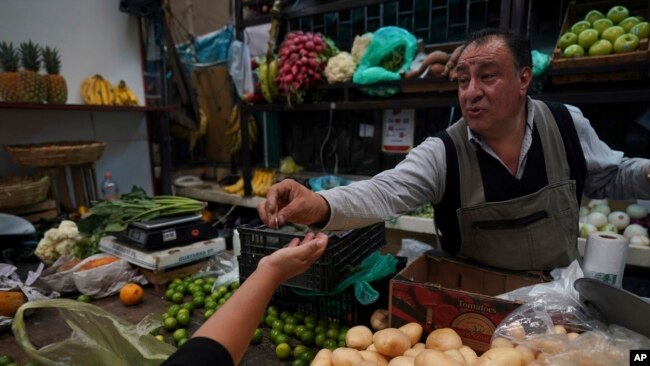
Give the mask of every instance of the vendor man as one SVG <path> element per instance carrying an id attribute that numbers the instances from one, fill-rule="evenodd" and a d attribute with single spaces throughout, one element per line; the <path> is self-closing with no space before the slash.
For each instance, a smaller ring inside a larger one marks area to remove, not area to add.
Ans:
<path id="1" fill-rule="evenodd" d="M 471 35 L 457 63 L 459 102 L 463 118 L 435 137 L 428 138 L 413 150 L 393 169 L 382 172 L 371 179 L 325 191 L 314 193 L 292 180 L 286 180 L 271 187 L 265 200 L 257 206 L 261 218 L 270 228 L 289 222 L 321 225 L 324 229 L 339 230 L 365 226 L 411 210 L 428 201 L 433 203 L 436 223 L 442 234 L 442 250 L 495 267 L 517 270 L 546 270 L 567 265 L 579 256 L 577 248 L 579 201 L 584 193 L 587 197 L 631 198 L 650 199 L 650 160 L 624 157 L 622 153 L 611 149 L 600 139 L 577 107 L 534 100 L 526 95 L 532 78 L 530 44 L 522 37 L 505 30 L 486 29 Z"/>

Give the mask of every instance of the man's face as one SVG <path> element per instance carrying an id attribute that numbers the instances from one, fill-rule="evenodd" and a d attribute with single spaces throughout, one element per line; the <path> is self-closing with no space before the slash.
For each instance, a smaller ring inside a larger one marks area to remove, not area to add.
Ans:
<path id="1" fill-rule="evenodd" d="M 458 80 L 459 84 L 458 93 L 461 110 L 466 123 L 476 133 L 486 138 L 499 136 L 512 128 L 515 124 L 519 122 L 518 117 L 525 103 L 526 91 L 531 75 L 530 68 L 525 68 L 520 71 L 515 70 L 514 59 L 509 49 L 503 40 L 493 36 L 480 46 L 474 43 L 467 46 L 460 56 L 457 66 Z"/>

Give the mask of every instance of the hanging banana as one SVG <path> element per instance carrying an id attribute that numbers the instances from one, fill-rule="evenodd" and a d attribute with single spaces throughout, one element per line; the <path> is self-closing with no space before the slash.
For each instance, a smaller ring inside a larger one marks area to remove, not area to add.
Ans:
<path id="1" fill-rule="evenodd" d="M 238 108 L 236 104 L 233 108 L 225 133 L 228 139 L 227 144 L 228 151 L 232 154 L 238 153 L 241 149 L 242 140 L 241 131 L 241 123 Z M 249 114 L 247 124 L 246 123 L 249 133 L 249 148 L 252 149 L 258 140 L 258 130 L 256 121 L 252 114 Z"/>

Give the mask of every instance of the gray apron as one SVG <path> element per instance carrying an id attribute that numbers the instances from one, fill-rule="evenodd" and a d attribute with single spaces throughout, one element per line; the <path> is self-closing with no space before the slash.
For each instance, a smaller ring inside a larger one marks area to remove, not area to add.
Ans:
<path id="1" fill-rule="evenodd" d="M 458 152 L 460 187 L 460 208 L 456 211 L 459 222 L 462 244 L 459 254 L 490 266 L 514 270 L 545 270 L 567 265 L 579 256 L 577 249 L 578 221 L 578 205 L 575 198 L 576 182 L 570 179 L 570 172 L 561 135 L 551 112 L 543 102 L 534 101 L 534 120 L 541 140 L 548 182 L 547 186 L 534 193 L 511 200 L 485 203 L 484 189 L 476 153 L 469 143 L 466 123 L 459 123 L 448 131 Z M 526 169 L 536 169 L 528 165 Z"/>

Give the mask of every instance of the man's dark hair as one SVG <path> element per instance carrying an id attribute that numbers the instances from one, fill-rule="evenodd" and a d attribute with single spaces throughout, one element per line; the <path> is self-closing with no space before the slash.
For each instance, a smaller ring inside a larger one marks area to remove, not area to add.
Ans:
<path id="1" fill-rule="evenodd" d="M 502 39 L 510 50 L 513 56 L 516 70 L 520 70 L 524 67 L 528 67 L 532 68 L 532 60 L 529 40 L 527 38 L 506 29 L 496 28 L 485 28 L 472 33 L 465 43 L 465 47 L 473 43 L 477 45 L 483 45 L 489 40 L 494 37 Z"/>

